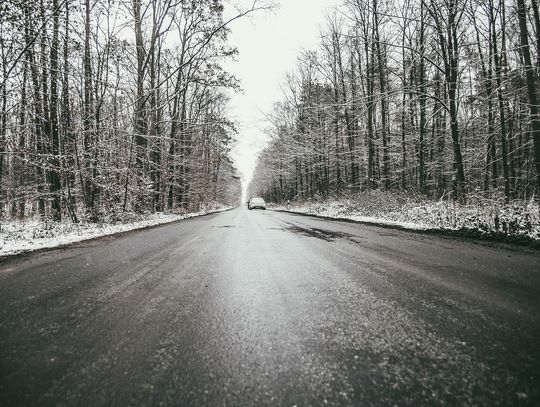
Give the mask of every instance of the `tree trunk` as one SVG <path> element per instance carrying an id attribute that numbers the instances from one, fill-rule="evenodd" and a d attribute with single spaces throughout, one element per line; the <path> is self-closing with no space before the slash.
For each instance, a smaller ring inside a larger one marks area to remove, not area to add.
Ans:
<path id="1" fill-rule="evenodd" d="M 420 48 L 418 80 L 419 82 L 419 93 L 420 115 L 419 132 L 418 155 L 419 172 L 418 176 L 419 182 L 419 190 L 421 193 L 425 192 L 426 173 L 425 168 L 425 154 L 426 122 L 426 106 L 427 100 L 426 77 L 425 60 L 424 56 L 425 52 L 425 18 L 424 5 L 422 1 L 421 6 L 421 12 L 420 31 L 419 44 Z"/>
<path id="2" fill-rule="evenodd" d="M 379 20 L 377 8 L 378 0 L 373 0 L 374 31 L 377 56 L 379 83 L 381 110 L 381 132 L 383 152 L 383 186 L 388 189 L 390 186 L 390 172 L 389 168 L 390 164 L 389 157 L 389 142 L 388 138 L 389 132 L 387 126 L 387 119 L 388 115 L 387 108 L 386 83 L 386 76 L 385 72 L 386 68 L 385 60 L 381 46 L 379 27 Z"/>
<path id="3" fill-rule="evenodd" d="M 142 212 L 145 202 L 145 195 L 143 178 L 145 174 L 145 158 L 147 146 L 145 108 L 144 85 L 144 81 L 145 71 L 144 67 L 146 56 L 142 31 L 141 8 L 141 0 L 133 0 L 133 8 L 135 37 L 137 61 L 137 75 L 135 108 L 134 119 L 135 147 L 135 153 L 136 159 L 135 164 L 138 190 L 134 204 L 135 211 Z"/>
<path id="4" fill-rule="evenodd" d="M 54 11 L 53 18 L 53 33 L 50 54 L 50 70 L 51 74 L 50 79 L 50 124 L 51 130 L 50 139 L 51 167 L 49 171 L 51 200 L 51 212 L 53 220 L 60 221 L 61 217 L 60 191 L 61 187 L 59 154 L 60 154 L 59 126 L 58 119 L 58 77 L 59 65 L 58 61 L 59 35 L 59 18 L 60 10 L 58 6 L 58 0 L 53 0 L 52 6 Z"/>
<path id="5" fill-rule="evenodd" d="M 534 69 L 532 64 L 529 45 L 527 21 L 527 13 L 525 0 L 516 0 L 520 33 L 520 42 L 526 76 L 527 90 L 529 102 L 529 107 L 534 147 L 534 155 L 536 175 L 535 186 L 536 184 L 536 199 L 540 201 L 540 119 L 538 115 L 538 103 L 536 89 Z"/>

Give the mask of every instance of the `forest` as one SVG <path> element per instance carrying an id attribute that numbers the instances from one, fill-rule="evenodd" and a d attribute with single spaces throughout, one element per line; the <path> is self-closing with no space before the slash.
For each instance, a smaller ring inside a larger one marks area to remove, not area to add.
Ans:
<path id="1" fill-rule="evenodd" d="M 222 1 L 150 0 L 117 1 L 111 0 L 9 0 L 0 3 L 0 206 L 2 219 L 44 218 L 56 221 L 66 219 L 74 222 L 121 218 L 126 213 L 139 213 L 196 211 L 209 203 L 236 205 L 241 192 L 240 180 L 229 153 L 237 137 L 237 125 L 227 115 L 230 93 L 239 90 L 239 80 L 223 69 L 223 61 L 236 56 L 237 50 L 227 42 L 230 23 L 260 9 L 256 0 L 252 6 L 225 17 Z"/>
<path id="2" fill-rule="evenodd" d="M 299 55 L 297 67 L 288 74 L 283 84 L 283 98 L 269 115 L 268 133 L 271 140 L 261 154 L 250 191 L 274 202 L 320 199 L 375 190 L 413 194 L 433 200 L 447 199 L 465 205 L 472 196 L 488 198 L 503 205 L 520 200 L 538 199 L 540 188 L 540 124 L 538 99 L 540 87 L 540 16 L 538 0 L 344 0 L 326 19 L 317 49 L 304 51 Z"/>

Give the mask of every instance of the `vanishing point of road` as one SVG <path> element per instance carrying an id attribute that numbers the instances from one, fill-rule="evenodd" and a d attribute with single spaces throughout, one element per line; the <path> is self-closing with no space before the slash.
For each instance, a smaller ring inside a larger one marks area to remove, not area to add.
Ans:
<path id="1" fill-rule="evenodd" d="M 0 265 L 0 406 L 317 406 L 321 405 L 358 406 L 540 406 L 540 253 L 532 250 L 442 237 L 270 211 L 250 211 L 240 208 L 225 212 L 3 261 Z"/>

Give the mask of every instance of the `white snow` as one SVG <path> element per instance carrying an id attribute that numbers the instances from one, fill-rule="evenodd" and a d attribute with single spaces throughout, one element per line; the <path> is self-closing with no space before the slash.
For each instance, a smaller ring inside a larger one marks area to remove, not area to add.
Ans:
<path id="1" fill-rule="evenodd" d="M 86 240 L 96 238 L 167 223 L 230 209 L 229 207 L 210 207 L 194 213 L 178 214 L 172 214 L 156 213 L 145 217 L 139 220 L 130 222 L 113 224 L 101 223 L 75 223 L 67 221 L 61 222 L 44 221 L 40 220 L 14 221 L 0 224 L 0 257 L 47 248 L 52 248 Z"/>
<path id="2" fill-rule="evenodd" d="M 533 201 L 514 201 L 508 204 L 495 199 L 474 198 L 466 206 L 449 200 L 431 201 L 408 195 L 391 193 L 380 191 L 371 191 L 337 199 L 319 200 L 310 200 L 303 202 L 294 202 L 289 205 L 289 211 L 332 218 L 395 226 L 415 230 L 441 229 L 450 230 L 467 230 L 477 232 L 481 234 L 495 234 L 512 237 L 523 237 L 535 240 L 540 240 L 540 206 Z M 281 210 L 288 210 L 284 204 L 272 207 Z"/>

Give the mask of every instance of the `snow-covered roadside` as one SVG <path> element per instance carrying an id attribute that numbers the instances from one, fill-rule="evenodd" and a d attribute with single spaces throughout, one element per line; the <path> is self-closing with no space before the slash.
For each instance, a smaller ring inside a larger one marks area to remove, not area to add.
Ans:
<path id="1" fill-rule="evenodd" d="M 29 220 L 25 222 L 12 222 L 0 224 L 0 257 L 18 254 L 41 249 L 52 248 L 91 239 L 178 221 L 185 219 L 228 210 L 231 207 L 212 207 L 194 213 L 176 214 L 155 213 L 137 221 L 113 224 L 99 223 L 46 222 L 37 220 Z"/>
<path id="2" fill-rule="evenodd" d="M 344 214 L 337 211 L 328 210 L 325 208 L 321 208 L 316 206 L 290 205 L 288 210 L 286 206 L 280 205 L 275 205 L 270 208 L 280 211 L 287 211 L 292 213 L 296 213 L 321 217 L 326 217 L 330 219 L 346 220 L 350 220 L 361 223 L 377 224 L 415 230 L 425 230 L 432 229 L 432 226 L 422 223 L 416 223 L 387 219 L 384 217 L 363 216 L 354 213 Z"/>
<path id="3" fill-rule="evenodd" d="M 533 202 L 515 201 L 508 205 L 492 200 L 477 200 L 466 205 L 460 205 L 455 202 L 443 201 L 430 201 L 420 200 L 416 197 L 374 191 L 369 193 L 360 194 L 343 198 L 299 203 L 295 202 L 291 203 L 288 208 L 284 205 L 274 205 L 272 209 L 282 210 L 337 219 L 349 220 L 366 223 L 385 225 L 414 230 L 434 230 L 445 231 L 467 235 L 493 237 L 502 238 L 506 240 L 519 240 L 540 242 L 540 209 L 538 204 Z"/>

